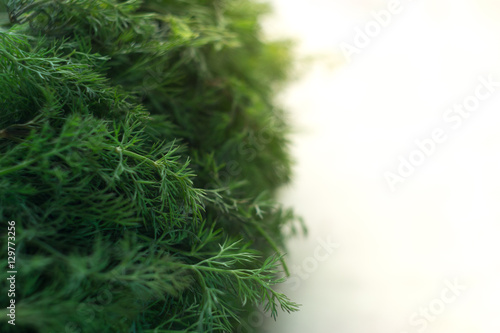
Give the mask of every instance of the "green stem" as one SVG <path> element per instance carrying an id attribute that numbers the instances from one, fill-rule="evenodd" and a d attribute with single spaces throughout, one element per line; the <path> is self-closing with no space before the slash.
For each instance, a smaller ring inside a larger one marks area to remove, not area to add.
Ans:
<path id="1" fill-rule="evenodd" d="M 175 266 L 191 269 L 195 271 L 199 274 L 200 272 L 198 271 L 207 271 L 219 273 L 224 274 L 229 274 L 227 273 L 235 274 L 237 273 L 247 275 L 245 276 L 238 276 L 243 279 L 248 278 L 252 276 L 246 269 L 231 269 L 231 270 L 212 267 L 195 264 L 196 265 L 191 265 L 179 263 L 174 263 Z"/>
<path id="2" fill-rule="evenodd" d="M 57 257 L 64 261 L 68 260 L 67 259 L 67 257 L 57 250 L 52 247 L 46 243 L 37 239 L 36 239 L 31 240 L 31 241 L 52 254 Z"/>
<path id="3" fill-rule="evenodd" d="M 262 227 L 256 223 L 253 223 L 253 224 L 261 234 L 268 242 L 275 251 L 279 254 L 281 253 L 277 245 L 274 241 Z M 286 275 L 287 277 L 291 276 L 287 265 L 283 257 L 280 257 L 280 261 L 282 265 Z"/>
<path id="4" fill-rule="evenodd" d="M 0 176 L 4 176 L 11 173 L 15 172 L 24 168 L 30 165 L 36 161 L 36 159 L 32 159 L 32 160 L 25 161 L 14 166 L 10 167 L 0 170 Z"/>
<path id="5" fill-rule="evenodd" d="M 107 149 L 113 150 L 118 153 L 122 153 L 123 155 L 131 157 L 142 161 L 150 165 L 155 167 L 159 167 L 159 164 L 152 160 L 146 157 L 136 153 L 123 149 L 119 147 L 114 147 L 113 149 L 109 148 Z"/>

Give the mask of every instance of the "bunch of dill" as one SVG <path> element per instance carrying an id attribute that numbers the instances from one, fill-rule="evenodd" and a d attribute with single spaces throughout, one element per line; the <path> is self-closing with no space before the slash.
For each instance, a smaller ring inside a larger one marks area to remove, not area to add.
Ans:
<path id="1" fill-rule="evenodd" d="M 15 221 L 16 288 L 15 293 L 15 326 L 9 323 L 8 270 L 0 271 L 0 331 L 53 333 L 100 332 L 224 332 L 252 330 L 244 316 L 261 304 L 274 318 L 279 307 L 289 312 L 297 310 L 297 305 L 272 287 L 284 280 L 287 270 L 283 257 L 284 239 L 304 228 L 291 209 L 284 208 L 274 200 L 276 189 L 290 179 L 290 159 L 287 149 L 287 124 L 283 112 L 273 104 L 273 95 L 287 77 L 290 62 L 289 43 L 263 41 L 258 20 L 267 10 L 267 6 L 248 0 L 8 0 L 0 35 L 0 219 L 2 227 L 2 263 L 7 263 L 7 221 Z"/>

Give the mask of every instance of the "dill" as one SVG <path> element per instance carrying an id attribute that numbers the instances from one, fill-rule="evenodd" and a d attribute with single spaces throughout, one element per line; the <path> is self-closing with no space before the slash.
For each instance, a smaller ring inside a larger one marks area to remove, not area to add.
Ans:
<path id="1" fill-rule="evenodd" d="M 5 4 L 6 15 L 0 16 L 0 221 L 7 231 L 7 221 L 16 220 L 16 251 L 18 266 L 16 301 L 16 326 L 9 325 L 6 309 L 0 311 L 0 332 L 57 332 L 236 332 L 246 314 L 261 305 L 275 319 L 279 308 L 292 313 L 299 306 L 272 287 L 286 279 L 285 239 L 304 229 L 301 219 L 275 200 L 276 189 L 289 181 L 291 160 L 288 151 L 288 125 L 284 112 L 272 102 L 275 94 L 288 77 L 291 60 L 289 41 L 263 41 L 258 19 L 268 11 L 267 5 L 248 0 L 8 0 Z M 2 270 L 0 287 L 7 287 L 7 273 Z M 0 304 L 10 302 L 2 291 Z M 7 252 L 7 244 L 3 245 L 2 259 Z"/>

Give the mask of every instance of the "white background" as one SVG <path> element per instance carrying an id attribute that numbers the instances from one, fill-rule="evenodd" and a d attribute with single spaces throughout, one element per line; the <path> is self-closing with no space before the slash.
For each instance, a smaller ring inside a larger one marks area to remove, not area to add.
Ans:
<path id="1" fill-rule="evenodd" d="M 275 14 L 266 20 L 265 27 L 269 37 L 291 37 L 298 41 L 297 53 L 302 57 L 313 55 L 318 59 L 301 66 L 302 76 L 288 87 L 279 100 L 290 112 L 295 129 L 293 152 L 297 162 L 293 184 L 283 191 L 282 200 L 305 218 L 310 230 L 309 237 L 291 240 L 288 255 L 292 272 L 297 279 L 296 265 L 308 264 L 308 278 L 301 278 L 298 289 L 286 284 L 280 289 L 302 305 L 301 311 L 292 315 L 280 314 L 278 321 L 257 327 L 267 332 L 300 333 L 399 333 L 403 332 L 454 333 L 500 333 L 500 88 L 455 130 L 442 120 L 445 111 L 474 93 L 480 83 L 477 77 L 492 75 L 500 81 L 500 2 L 491 0 L 401 0 L 402 11 L 357 55 L 348 62 L 338 46 L 343 42 L 353 44 L 357 26 L 362 29 L 372 20 L 371 12 L 386 9 L 389 1 L 369 0 L 311 0 L 305 1 L 273 0 Z M 392 192 L 384 177 L 385 172 L 397 172 L 400 155 L 406 158 L 417 148 L 415 140 L 429 139 L 434 128 L 443 128 L 448 137 L 421 166 Z M 455 279 L 468 288 L 424 327 L 410 324 L 410 317 L 440 298 L 446 281 Z M 315 260 L 315 250 L 319 245 L 318 237 L 326 241 L 329 237 L 340 246 L 324 261 Z"/>

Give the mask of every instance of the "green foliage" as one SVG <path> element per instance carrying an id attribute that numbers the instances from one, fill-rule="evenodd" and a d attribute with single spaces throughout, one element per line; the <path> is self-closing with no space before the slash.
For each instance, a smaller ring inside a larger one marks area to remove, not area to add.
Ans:
<path id="1" fill-rule="evenodd" d="M 267 12 L 267 7 L 249 0 L 8 0 L 6 20 L 0 31 L 0 219 L 2 227 L 2 263 L 7 261 L 7 221 L 16 221 L 16 327 L 9 325 L 6 309 L 0 311 L 0 332 L 230 332 L 246 326 L 244 315 L 261 304 L 275 318 L 279 307 L 288 312 L 297 310 L 298 305 L 273 289 L 273 285 L 284 281 L 284 242 L 288 236 L 304 228 L 291 209 L 283 207 L 274 200 L 276 189 L 290 179 L 290 159 L 287 149 L 288 126 L 283 113 L 273 102 L 274 92 L 285 82 L 290 62 L 289 42 L 263 42 L 258 19 Z M 6 271 L 0 272 L 0 304 L 8 304 Z"/>

